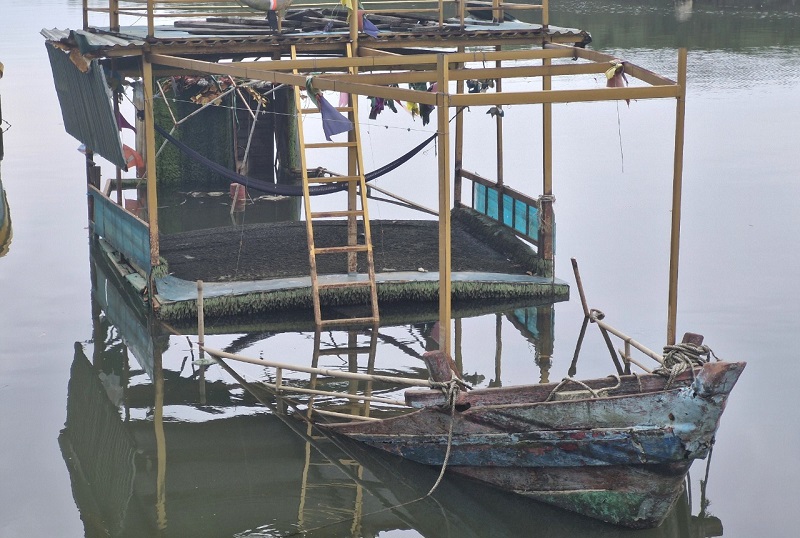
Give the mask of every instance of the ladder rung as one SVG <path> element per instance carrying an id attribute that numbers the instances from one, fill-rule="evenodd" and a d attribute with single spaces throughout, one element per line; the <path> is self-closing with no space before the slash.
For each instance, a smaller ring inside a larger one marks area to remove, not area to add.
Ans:
<path id="1" fill-rule="evenodd" d="M 362 178 L 359 176 L 327 176 L 323 177 L 309 177 L 308 179 L 309 183 L 326 183 L 345 182 L 349 182 L 358 181 Z"/>
<path id="2" fill-rule="evenodd" d="M 360 216 L 364 214 L 363 210 L 344 210 L 340 211 L 314 212 L 311 213 L 311 218 L 330 218 L 339 217 L 356 216 Z"/>
<path id="3" fill-rule="evenodd" d="M 371 280 L 360 280 L 356 281 L 333 283 L 322 283 L 318 284 L 318 288 L 321 289 L 348 288 L 349 287 L 367 287 L 371 286 Z"/>
<path id="4" fill-rule="evenodd" d="M 346 246 L 330 247 L 315 248 L 314 250 L 315 254 L 330 254 L 337 253 L 360 252 L 364 252 L 368 251 L 369 247 L 368 245 L 350 245 Z"/>
<path id="5" fill-rule="evenodd" d="M 305 149 L 319 149 L 349 147 L 354 147 L 358 144 L 354 141 L 349 141 L 345 142 L 331 142 L 311 143 L 305 144 Z"/>
<path id="6" fill-rule="evenodd" d="M 309 108 L 304 108 L 300 111 L 304 114 L 309 114 L 320 113 L 320 112 L 319 108 L 311 107 Z M 340 112 L 350 112 L 353 110 L 352 107 L 336 107 L 336 110 Z"/>
<path id="7" fill-rule="evenodd" d="M 324 349 L 319 351 L 319 355 L 322 356 L 338 355 L 348 353 L 356 353 L 361 354 L 370 353 L 371 350 L 370 347 L 344 347 L 340 348 Z"/>
<path id="8" fill-rule="evenodd" d="M 364 317 L 360 318 L 351 318 L 333 319 L 329 319 L 321 320 L 321 326 L 340 325 L 364 324 L 369 323 L 373 323 L 377 321 L 377 317 Z"/>

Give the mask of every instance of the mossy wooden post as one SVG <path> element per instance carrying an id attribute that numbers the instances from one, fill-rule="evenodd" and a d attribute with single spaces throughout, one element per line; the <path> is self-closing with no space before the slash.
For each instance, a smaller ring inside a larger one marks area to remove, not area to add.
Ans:
<path id="1" fill-rule="evenodd" d="M 679 94 L 677 98 L 674 159 L 671 223 L 671 242 L 669 272 L 668 312 L 667 344 L 674 346 L 676 339 L 677 303 L 678 269 L 680 240 L 683 156 L 686 85 L 687 75 L 687 52 L 686 48 L 680 48 L 678 56 L 678 78 Z"/>
<path id="2" fill-rule="evenodd" d="M 123 205 L 122 186 L 122 169 L 117 165 L 115 175 L 117 204 L 121 206 Z M 115 118 L 119 118 L 120 113 L 119 104 L 120 90 L 116 87 L 113 92 L 113 102 Z M 115 70 L 115 61 L 112 59 L 112 70 Z"/>
<path id="3" fill-rule="evenodd" d="M 449 157 L 450 153 L 449 108 L 450 104 L 449 83 L 448 56 L 439 53 L 437 61 L 437 81 L 438 89 L 437 96 L 439 176 L 439 312 L 440 332 L 439 347 L 447 356 L 452 356 L 451 347 L 450 321 L 451 317 L 451 231 L 450 172 Z"/>
<path id="4" fill-rule="evenodd" d="M 540 200 L 539 212 L 541 216 L 539 254 L 542 259 L 542 270 L 543 276 L 552 277 L 554 273 L 554 227 L 553 222 L 552 199 L 552 103 L 543 103 L 543 143 L 542 160 L 543 182 L 542 190 L 544 194 Z M 542 80 L 542 91 L 548 91 L 552 90 L 550 75 L 543 75 Z M 542 63 L 545 68 L 551 67 L 551 58 L 543 58 Z"/>
<path id="5" fill-rule="evenodd" d="M 119 32 L 120 28 L 119 17 L 119 0 L 109 0 L 109 26 L 111 32 Z"/>
<path id="6" fill-rule="evenodd" d="M 275 116 L 275 147 L 280 165 L 280 171 L 275 182 L 282 183 L 294 183 L 301 170 L 297 124 L 297 111 L 295 105 L 293 87 L 290 86 L 274 91 L 273 108 Z"/>
<path id="7" fill-rule="evenodd" d="M 154 83 L 152 65 L 148 58 L 147 51 L 142 57 L 142 68 L 144 97 L 145 131 L 145 159 L 147 175 L 147 210 L 150 240 L 150 261 L 151 269 L 159 265 L 159 257 L 160 253 L 159 242 L 158 213 L 156 158 L 155 136 L 153 107 L 154 103 Z M 152 291 L 152 281 L 150 287 Z"/>
<path id="8" fill-rule="evenodd" d="M 502 188 L 504 184 L 503 158 L 503 118 L 501 114 L 495 115 L 496 127 L 496 163 L 497 185 L 502 194 Z M 502 79 L 504 78 L 500 77 L 495 80 L 495 90 L 498 94 L 502 93 Z M 499 69 L 502 67 L 502 62 L 498 59 L 495 63 L 495 67 Z M 500 213 L 502 216 L 502 195 L 498 199 L 500 206 Z M 502 51 L 502 47 L 498 45 L 494 48 L 498 52 Z M 501 11 L 501 21 L 503 15 Z"/>
<path id="9" fill-rule="evenodd" d="M 353 246 L 357 244 L 358 236 L 358 224 L 356 216 L 358 195 L 357 182 L 348 182 L 348 203 L 347 210 L 352 213 L 347 217 L 347 226 L 348 246 Z M 359 150 L 358 130 L 354 128 L 348 131 L 348 140 L 352 145 L 347 148 L 348 176 L 364 175 L 365 171 L 360 169 L 358 156 Z M 358 95 L 350 93 L 348 99 L 349 110 L 348 117 L 354 126 L 358 121 Z M 357 273 L 358 269 L 357 265 L 358 257 L 358 252 L 347 252 L 347 274 Z M 351 75 L 358 75 L 358 67 L 351 67 L 349 71 Z M 352 55 L 354 51 L 354 46 L 348 52 Z"/>
<path id="10" fill-rule="evenodd" d="M 358 57 L 359 37 L 358 33 L 359 29 L 359 18 L 363 16 L 363 13 L 359 12 L 358 7 L 358 0 L 349 0 L 349 30 L 351 50 L 351 55 L 354 57 Z"/>

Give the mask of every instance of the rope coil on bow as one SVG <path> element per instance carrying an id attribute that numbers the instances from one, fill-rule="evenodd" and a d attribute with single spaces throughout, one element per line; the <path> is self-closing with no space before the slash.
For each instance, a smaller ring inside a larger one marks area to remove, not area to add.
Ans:
<path id="1" fill-rule="evenodd" d="M 712 355 L 716 361 L 720 360 L 708 346 L 689 343 L 682 343 L 664 346 L 664 365 L 652 372 L 669 378 L 664 388 L 669 390 L 676 377 L 688 369 L 692 372 L 693 380 L 695 377 L 694 368 L 698 367 L 710 362 Z"/>

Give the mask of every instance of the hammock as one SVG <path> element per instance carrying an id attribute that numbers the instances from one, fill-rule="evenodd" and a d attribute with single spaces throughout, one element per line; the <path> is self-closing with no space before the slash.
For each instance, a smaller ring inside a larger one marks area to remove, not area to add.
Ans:
<path id="1" fill-rule="evenodd" d="M 162 127 L 155 125 L 155 131 L 170 142 L 191 159 L 203 165 L 212 171 L 230 180 L 269 194 L 285 196 L 303 196 L 302 185 L 284 185 L 253 178 L 240 174 L 212 161 L 172 136 Z M 372 172 L 365 174 L 365 180 L 370 181 L 386 174 L 402 165 L 413 157 L 437 137 L 435 133 L 405 154 Z M 342 191 L 348 188 L 348 182 L 339 182 L 323 185 L 309 186 L 309 194 L 313 196 L 329 194 Z"/>

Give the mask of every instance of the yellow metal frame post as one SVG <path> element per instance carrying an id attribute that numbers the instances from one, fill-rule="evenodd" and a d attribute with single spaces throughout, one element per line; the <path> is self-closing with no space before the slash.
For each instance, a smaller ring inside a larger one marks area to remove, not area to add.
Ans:
<path id="1" fill-rule="evenodd" d="M 449 109 L 450 105 L 448 56 L 440 54 L 437 61 L 437 83 L 438 87 L 437 98 L 438 144 L 439 170 L 439 316 L 440 330 L 439 349 L 451 357 L 451 339 L 450 330 L 451 308 L 451 252 L 450 167 L 449 163 L 450 149 Z"/>
<path id="2" fill-rule="evenodd" d="M 454 177 L 454 202 L 457 206 L 462 204 L 462 183 L 463 151 L 464 125 L 463 113 L 461 113 L 462 109 L 457 109 L 455 124 L 455 130 Z M 464 94 L 464 80 L 459 78 L 456 82 L 456 94 Z M 462 54 L 466 48 L 461 45 L 457 51 Z M 459 2 L 462 7 L 462 18 L 463 16 L 463 2 Z M 463 63 L 458 66 L 463 70 Z"/>
<path id="3" fill-rule="evenodd" d="M 147 197 L 148 219 L 150 239 L 150 258 L 151 268 L 158 266 L 160 253 L 158 218 L 157 180 L 156 165 L 156 153 L 154 119 L 154 95 L 153 90 L 154 82 L 152 66 L 146 53 L 142 57 L 142 68 L 144 99 L 144 106 L 145 122 L 144 120 L 146 146 L 144 159 L 146 164 L 147 178 L 146 182 L 147 190 Z"/>
<path id="4" fill-rule="evenodd" d="M 667 343 L 671 345 L 675 344 L 676 338 L 678 271 L 680 240 L 680 233 L 683 160 L 686 85 L 687 77 L 687 52 L 686 48 L 680 48 L 678 56 L 678 80 L 679 92 L 676 105 L 676 116 L 674 162 L 672 202 L 671 240 L 669 274 L 668 309 Z"/>

